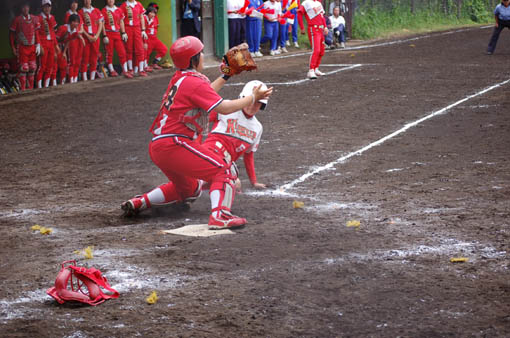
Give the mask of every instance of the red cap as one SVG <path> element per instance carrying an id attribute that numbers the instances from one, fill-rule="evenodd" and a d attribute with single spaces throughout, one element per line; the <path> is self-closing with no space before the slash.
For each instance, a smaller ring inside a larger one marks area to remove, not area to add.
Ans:
<path id="1" fill-rule="evenodd" d="M 202 51 L 204 47 L 203 43 L 197 38 L 193 36 L 186 36 L 176 40 L 172 45 L 170 49 L 170 55 L 172 59 L 175 66 L 180 69 L 186 69 L 189 67 L 191 58 Z"/>

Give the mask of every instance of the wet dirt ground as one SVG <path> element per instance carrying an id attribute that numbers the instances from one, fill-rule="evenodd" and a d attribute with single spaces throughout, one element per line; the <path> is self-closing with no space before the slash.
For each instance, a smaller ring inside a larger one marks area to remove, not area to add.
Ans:
<path id="1" fill-rule="evenodd" d="M 262 143 L 254 158 L 259 181 L 272 187 L 261 193 L 251 189 L 241 162 L 242 193 L 237 195 L 233 212 L 248 219 L 248 224 L 234 234 L 202 238 L 160 234 L 160 230 L 207 222 L 210 205 L 206 193 L 186 212 L 169 209 L 150 210 L 133 219 L 122 218 L 119 206 L 124 200 L 164 182 L 165 178 L 148 157 L 149 128 L 173 71 L 161 71 L 147 78 L 99 80 L 0 98 L 0 257 L 0 335 L 4 337 L 508 337 L 510 333 L 510 85 L 508 33 L 503 33 L 494 56 L 483 54 L 492 29 L 477 27 L 392 40 L 369 42 L 344 50 L 327 51 L 321 69 L 327 75 L 313 81 L 305 80 L 309 55 L 302 51 L 289 57 L 258 60 L 259 70 L 233 78 L 220 92 L 224 98 L 236 98 L 244 83 L 255 78 L 275 86 L 267 109 L 257 116 L 264 126 Z M 61 262 L 71 259 L 100 269 L 121 295 L 96 307 L 58 304 L 44 292 L 52 286 Z M 36 224 L 54 229 L 50 235 L 42 235 L 29 229 Z M 94 258 L 88 259 L 74 252 L 94 245 Z M 156 304 L 148 305 L 145 300 L 153 290 L 160 296 Z M 204 71 L 212 80 L 219 74 L 216 66 Z M 304 201 L 304 209 L 293 208 L 293 201 Z M 464 263 L 450 263 L 456 256 L 469 259 Z M 352 220 L 361 222 L 359 227 L 345 226 Z"/>

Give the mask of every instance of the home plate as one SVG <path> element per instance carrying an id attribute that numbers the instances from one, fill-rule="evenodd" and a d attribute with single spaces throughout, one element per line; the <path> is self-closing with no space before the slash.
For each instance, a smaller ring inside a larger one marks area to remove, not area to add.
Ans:
<path id="1" fill-rule="evenodd" d="M 236 233 L 229 229 L 215 230 L 208 230 L 208 224 L 196 224 L 194 225 L 189 225 L 181 227 L 176 229 L 167 230 L 163 230 L 160 232 L 167 234 L 171 234 L 187 236 L 198 237 L 208 237 L 217 235 L 232 234 Z"/>

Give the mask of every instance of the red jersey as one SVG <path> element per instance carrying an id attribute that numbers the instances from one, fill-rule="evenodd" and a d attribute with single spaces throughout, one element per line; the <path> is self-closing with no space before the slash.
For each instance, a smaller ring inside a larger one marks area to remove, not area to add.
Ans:
<path id="1" fill-rule="evenodd" d="M 115 6 L 111 7 L 113 8 L 108 7 L 104 7 L 102 10 L 102 14 L 104 18 L 105 26 L 106 31 L 115 32 L 120 32 L 120 22 L 124 19 L 124 15 L 123 11 L 119 8 Z"/>
<path id="2" fill-rule="evenodd" d="M 148 19 L 150 18 L 146 15 L 144 15 L 146 32 L 147 32 L 148 36 L 157 36 L 157 34 L 159 23 L 158 17 L 156 16 L 152 19 Z"/>
<path id="3" fill-rule="evenodd" d="M 326 21 L 324 15 L 324 10 L 320 1 L 312 0 L 305 0 L 299 7 L 298 12 L 297 10 L 298 16 L 298 22 L 301 29 L 304 30 L 303 17 L 304 15 L 308 23 L 308 27 L 311 27 L 313 25 L 326 27 Z"/>
<path id="4" fill-rule="evenodd" d="M 194 139 L 202 133 L 201 129 L 207 126 L 208 122 L 207 114 L 211 112 L 215 107 L 221 103 L 223 99 L 214 90 L 210 85 L 209 79 L 205 76 L 195 71 L 182 71 L 178 70 L 172 78 L 164 95 L 160 110 L 157 117 L 151 126 L 150 130 L 154 137 L 165 137 L 165 135 L 182 135 Z"/>
<path id="5" fill-rule="evenodd" d="M 79 15 L 78 12 L 73 12 L 69 9 L 65 14 L 64 20 L 64 24 L 68 24 L 68 20 L 71 15 L 74 14 Z M 83 23 L 82 21 L 81 23 Z M 81 21 L 81 18 L 80 19 Z"/>
<path id="6" fill-rule="evenodd" d="M 15 18 L 11 24 L 10 30 L 15 33 L 17 42 L 18 45 L 31 46 L 37 43 L 39 43 L 39 39 L 36 33 L 39 28 L 39 22 L 38 17 L 29 14 L 27 17 L 20 15 Z"/>
<path id="7" fill-rule="evenodd" d="M 57 24 L 54 16 L 50 14 L 51 15 L 47 16 L 43 13 L 41 13 L 39 17 L 40 29 L 38 29 L 39 38 L 39 42 L 44 40 L 49 41 L 56 41 L 55 31 Z"/>
<path id="8" fill-rule="evenodd" d="M 78 38 L 79 34 L 79 33 L 78 29 L 76 29 L 72 30 L 69 24 L 68 24 L 60 26 L 57 30 L 56 35 L 56 37 L 60 43 L 65 44 L 74 39 Z"/>
<path id="9" fill-rule="evenodd" d="M 145 11 L 144 7 L 137 1 L 130 2 L 126 0 L 120 7 L 124 14 L 124 24 L 127 26 L 141 27 L 141 22 L 140 17 Z"/>
<path id="10" fill-rule="evenodd" d="M 82 22 L 84 30 L 90 35 L 96 35 L 98 31 L 99 26 L 99 22 L 104 21 L 103 16 L 101 12 L 96 8 L 92 7 L 89 9 L 83 8 L 78 12 Z"/>

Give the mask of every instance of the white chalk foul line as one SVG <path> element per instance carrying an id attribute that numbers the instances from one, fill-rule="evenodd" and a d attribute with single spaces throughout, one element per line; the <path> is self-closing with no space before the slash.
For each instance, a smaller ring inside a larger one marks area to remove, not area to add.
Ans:
<path id="1" fill-rule="evenodd" d="M 347 160 L 354 156 L 359 155 L 372 148 L 379 145 L 396 136 L 405 132 L 409 129 L 421 123 L 445 112 L 473 98 L 484 94 L 492 90 L 502 86 L 510 82 L 510 78 L 504 81 L 486 88 L 472 95 L 466 97 L 441 109 L 431 113 L 413 122 L 407 124 L 400 129 L 366 146 L 358 150 L 341 157 L 336 160 L 315 169 L 305 174 L 291 182 L 284 185 L 277 189 L 276 189 L 280 194 L 293 187 L 298 184 L 303 182 L 310 177 L 325 170 L 333 168 L 334 166 Z"/>
<path id="2" fill-rule="evenodd" d="M 317 81 L 306 78 L 305 79 L 295 80 L 296 81 L 280 82 L 266 82 L 266 85 L 270 86 L 281 85 L 288 86 L 301 84 L 310 81 Z M 325 76 L 331 75 L 339 72 L 349 70 L 363 66 L 363 64 L 353 64 L 349 65 L 338 65 L 345 68 L 340 68 L 332 71 L 326 72 L 324 72 Z M 243 86 L 245 85 L 244 81 L 239 83 L 235 83 L 225 84 L 225 86 Z M 325 66 L 329 66 L 327 65 L 322 65 Z"/>

